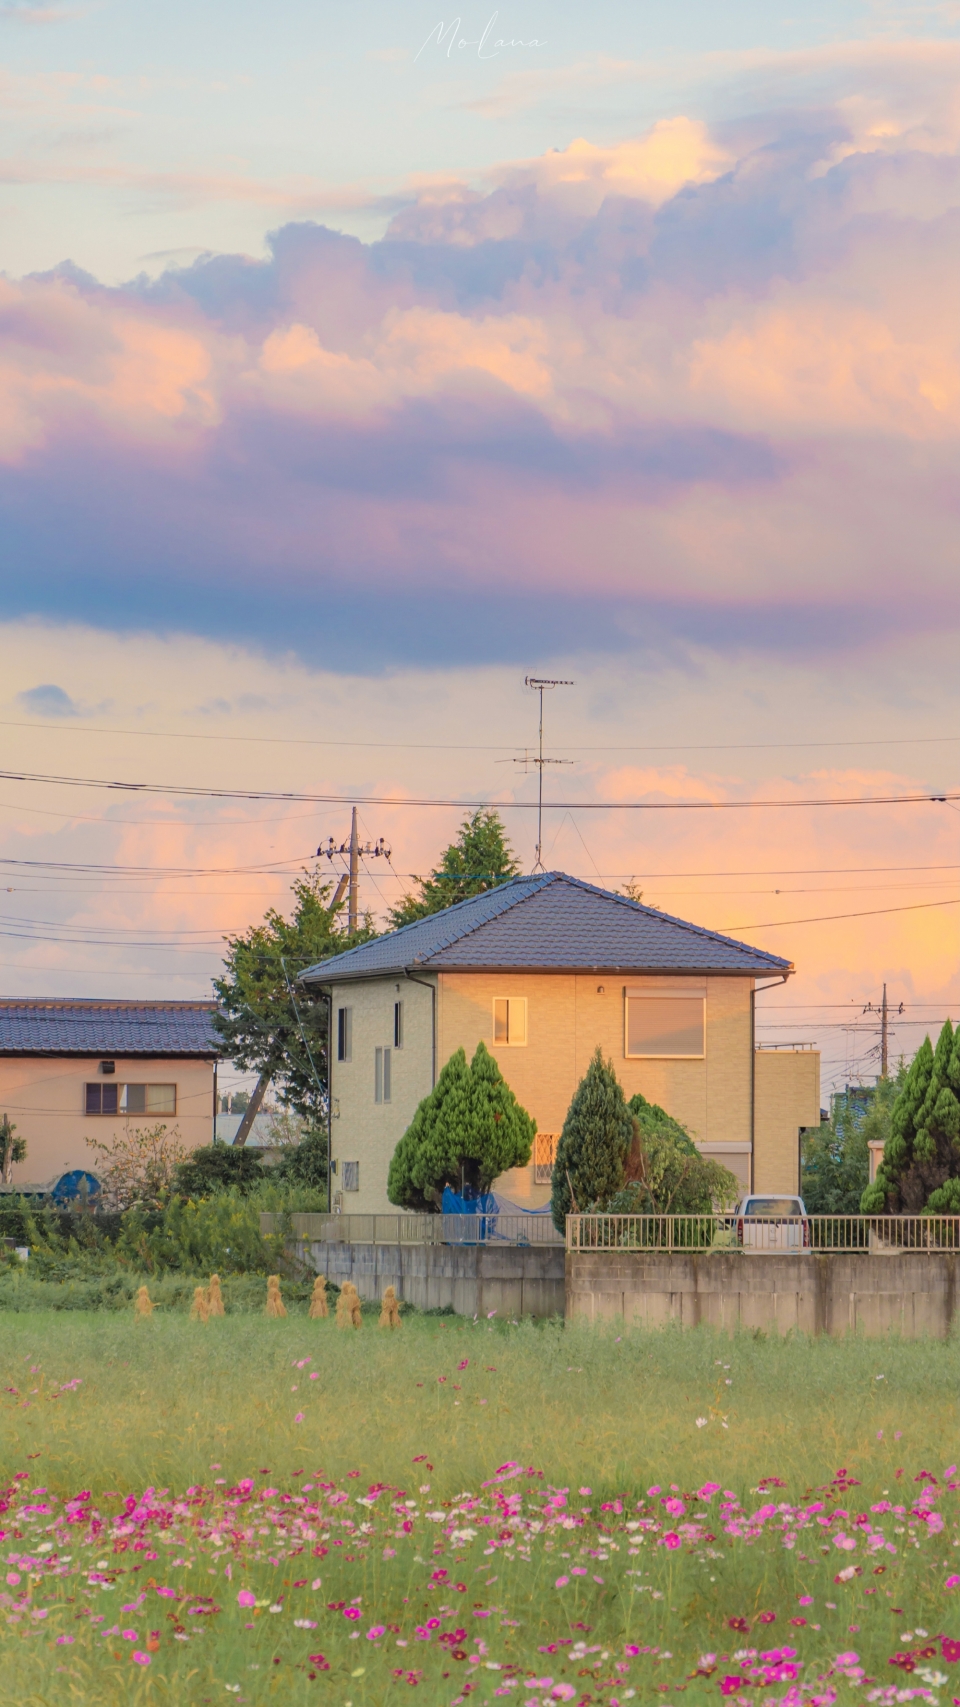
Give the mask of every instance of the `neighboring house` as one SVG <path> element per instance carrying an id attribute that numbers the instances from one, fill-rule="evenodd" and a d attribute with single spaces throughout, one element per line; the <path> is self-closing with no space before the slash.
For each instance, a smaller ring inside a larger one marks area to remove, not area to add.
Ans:
<path id="1" fill-rule="evenodd" d="M 51 1189 L 66 1175 L 82 1171 L 97 1176 L 97 1157 L 85 1141 L 89 1135 L 108 1142 L 126 1126 L 175 1125 L 187 1150 L 211 1143 L 219 1043 L 211 1022 L 216 1003 L 200 1001 L 0 1000 L 0 1115 L 6 1113 L 28 1145 L 26 1160 L 12 1169 L 13 1189 Z"/>
<path id="2" fill-rule="evenodd" d="M 482 1038 L 520 1101 L 538 1124 L 531 1166 L 502 1176 L 495 1189 L 527 1208 L 548 1202 L 555 1148 L 570 1101 L 597 1045 L 612 1061 L 628 1098 L 639 1091 L 686 1125 L 700 1148 L 730 1168 L 747 1190 L 797 1192 L 800 1130 L 819 1123 L 819 1054 L 805 1049 L 755 1050 L 754 993 L 758 980 L 783 982 L 793 970 L 792 963 L 558 872 L 513 881 L 321 963 L 302 974 L 305 982 L 329 988 L 331 999 L 331 1143 L 334 1207 L 346 1212 L 388 1212 L 387 1172 L 394 1148 L 443 1064 L 462 1045 L 469 1059 Z"/>

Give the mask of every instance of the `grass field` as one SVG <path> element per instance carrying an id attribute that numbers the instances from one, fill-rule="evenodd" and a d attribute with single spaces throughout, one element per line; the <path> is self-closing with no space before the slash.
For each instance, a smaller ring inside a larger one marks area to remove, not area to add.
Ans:
<path id="1" fill-rule="evenodd" d="M 202 1325 L 176 1313 L 140 1324 L 118 1312 L 0 1314 L 2 1539 L 0 1666 L 5 1701 L 322 1703 L 371 1707 L 384 1703 L 600 1702 L 609 1707 L 683 1690 L 691 1701 L 951 1700 L 960 1693 L 960 1555 L 956 1482 L 958 1345 L 720 1338 L 707 1332 L 646 1334 L 409 1316 L 400 1332 L 339 1333 L 333 1322 L 234 1314 Z"/>

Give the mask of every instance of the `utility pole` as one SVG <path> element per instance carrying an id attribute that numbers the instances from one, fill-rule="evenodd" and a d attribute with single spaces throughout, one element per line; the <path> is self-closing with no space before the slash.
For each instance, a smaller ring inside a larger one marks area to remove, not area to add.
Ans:
<path id="1" fill-rule="evenodd" d="M 245 1146 L 256 1116 L 262 1104 L 270 1083 L 272 1075 L 267 1069 L 261 1074 L 253 1091 L 234 1140 L 234 1148 Z M 341 901 L 349 878 L 344 874 L 339 879 L 335 893 L 327 911 L 332 915 Z M 354 809 L 351 842 L 356 843 L 356 809 Z M 214 1071 L 215 1099 L 216 1105 L 216 1065 Z M 317 857 L 325 850 L 317 849 Z"/>
<path id="2" fill-rule="evenodd" d="M 348 906 L 347 913 L 348 931 L 351 936 L 357 931 L 359 922 L 359 875 L 361 858 L 384 858 L 389 862 L 392 851 L 382 836 L 378 841 L 361 844 L 358 831 L 357 808 L 352 807 L 350 839 L 336 845 L 332 837 L 317 849 L 317 857 L 326 857 L 331 861 L 338 856 L 346 858 L 348 865 L 347 872 L 340 880 L 329 911 L 333 911 L 338 904 L 346 886 L 348 893 Z"/>
<path id="3" fill-rule="evenodd" d="M 568 764 L 573 762 L 552 758 L 545 758 L 543 751 L 543 700 L 544 692 L 562 686 L 574 686 L 574 681 L 536 678 L 529 676 L 525 678 L 525 686 L 539 693 L 539 742 L 538 757 L 533 757 L 525 752 L 524 759 L 513 762 L 524 765 L 525 769 L 532 763 L 538 767 L 538 810 L 536 856 L 532 871 L 544 870 L 542 859 L 542 816 L 543 794 L 543 767 L 548 764 Z"/>
<path id="4" fill-rule="evenodd" d="M 863 1008 L 862 1013 L 877 1013 L 880 1017 L 880 1047 L 881 1079 L 885 1080 L 888 1076 L 889 1056 L 889 1022 L 890 1010 L 887 993 L 887 986 L 884 982 L 881 1005 L 877 1006 L 870 1002 Z M 897 1015 L 903 1015 L 905 1005 L 902 1001 L 896 1011 Z"/>

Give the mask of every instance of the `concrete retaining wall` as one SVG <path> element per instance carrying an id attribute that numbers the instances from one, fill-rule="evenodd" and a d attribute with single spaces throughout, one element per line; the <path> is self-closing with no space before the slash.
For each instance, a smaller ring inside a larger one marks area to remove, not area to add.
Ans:
<path id="1" fill-rule="evenodd" d="M 568 1252 L 566 1270 L 566 1317 L 593 1320 L 620 1318 L 652 1327 L 673 1321 L 689 1327 L 703 1322 L 731 1332 L 737 1329 L 840 1335 L 855 1331 L 874 1338 L 893 1331 L 906 1338 L 947 1337 L 955 1318 L 959 1256 L 922 1253 L 797 1255 L 721 1253 L 693 1254 L 606 1252 Z"/>
<path id="2" fill-rule="evenodd" d="M 338 1285 L 350 1278 L 363 1299 L 380 1299 L 386 1286 L 393 1285 L 398 1297 L 424 1309 L 451 1307 L 458 1314 L 473 1316 L 496 1310 L 501 1318 L 561 1316 L 565 1309 L 564 1247 L 404 1245 L 341 1243 L 318 1241 L 297 1242 L 296 1255 Z"/>

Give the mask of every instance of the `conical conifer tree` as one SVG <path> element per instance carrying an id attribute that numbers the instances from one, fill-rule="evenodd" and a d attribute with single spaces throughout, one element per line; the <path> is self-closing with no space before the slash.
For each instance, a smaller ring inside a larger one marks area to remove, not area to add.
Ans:
<path id="1" fill-rule="evenodd" d="M 909 1069 L 892 1114 L 891 1133 L 877 1177 L 864 1193 L 860 1206 L 864 1213 L 919 1213 L 925 1209 L 941 1213 L 960 1212 L 960 1026 L 955 1034 L 949 1018 L 944 1024 L 935 1051 L 926 1037 Z"/>
<path id="2" fill-rule="evenodd" d="M 536 1125 L 518 1102 L 482 1040 L 469 1067 L 463 1049 L 458 1050 L 444 1066 L 433 1092 L 420 1103 L 409 1128 L 395 1149 L 388 1176 L 388 1198 L 402 1208 L 438 1210 L 445 1185 L 471 1196 L 486 1192 L 503 1171 L 529 1162 Z"/>
<path id="3" fill-rule="evenodd" d="M 529 1164 L 536 1124 L 519 1103 L 503 1076 L 496 1060 L 481 1039 L 470 1066 L 470 1128 L 471 1164 L 466 1179 L 476 1193 L 486 1192 L 498 1176 L 509 1169 Z"/>
<path id="4" fill-rule="evenodd" d="M 574 1095 L 559 1140 L 553 1171 L 551 1210 L 556 1229 L 564 1232 L 566 1215 L 577 1209 L 581 1212 L 595 1205 L 602 1207 L 624 1184 L 624 1161 L 633 1137 L 633 1120 L 611 1061 L 604 1062 L 599 1046 Z"/>

